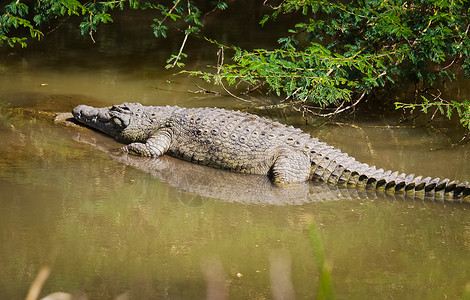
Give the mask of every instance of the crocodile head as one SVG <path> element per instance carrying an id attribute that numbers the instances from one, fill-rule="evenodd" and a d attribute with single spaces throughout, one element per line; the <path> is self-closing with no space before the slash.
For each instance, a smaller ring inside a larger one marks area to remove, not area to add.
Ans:
<path id="1" fill-rule="evenodd" d="M 79 105 L 73 109 L 72 113 L 75 119 L 81 123 L 98 130 L 106 134 L 114 137 L 118 140 L 125 143 L 138 142 L 144 142 L 149 136 L 147 125 L 152 121 L 145 116 L 145 107 L 138 103 L 124 103 L 120 105 L 114 105 L 109 107 L 97 108 L 85 105 Z"/>

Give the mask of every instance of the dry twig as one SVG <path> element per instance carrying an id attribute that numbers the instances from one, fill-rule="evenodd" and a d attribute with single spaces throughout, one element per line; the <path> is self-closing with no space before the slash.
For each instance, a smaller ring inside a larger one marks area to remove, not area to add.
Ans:
<path id="1" fill-rule="evenodd" d="M 252 101 L 244 99 L 235 95 L 228 90 L 223 83 L 222 78 L 220 73 L 224 62 L 224 53 L 223 48 L 220 48 L 218 52 L 217 53 L 218 57 L 217 64 L 217 73 L 219 81 L 224 90 L 231 96 L 239 100 L 246 102 L 252 103 Z"/>

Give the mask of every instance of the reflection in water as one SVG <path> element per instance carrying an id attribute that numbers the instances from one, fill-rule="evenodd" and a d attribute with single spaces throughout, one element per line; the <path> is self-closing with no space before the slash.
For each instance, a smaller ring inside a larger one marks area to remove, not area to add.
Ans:
<path id="1" fill-rule="evenodd" d="M 228 295 L 226 282 L 224 269 L 220 259 L 216 258 L 208 258 L 201 263 L 201 267 L 206 283 L 207 288 L 206 295 L 206 300 L 218 300 L 227 299 Z"/>
<path id="2" fill-rule="evenodd" d="M 277 250 L 273 250 L 270 256 L 270 272 L 271 288 L 273 299 L 279 300 L 284 299 L 295 299 L 295 293 L 293 285 L 291 279 L 292 268 L 290 255 L 285 251 L 278 249 Z"/>

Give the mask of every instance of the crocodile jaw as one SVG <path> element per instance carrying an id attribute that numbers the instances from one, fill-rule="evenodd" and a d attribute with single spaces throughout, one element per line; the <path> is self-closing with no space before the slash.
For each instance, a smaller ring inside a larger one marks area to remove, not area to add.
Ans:
<path id="1" fill-rule="evenodd" d="M 110 112 L 110 107 L 96 108 L 91 106 L 83 105 L 79 105 L 73 109 L 72 113 L 75 119 L 81 123 L 98 130 L 113 137 L 117 138 L 128 124 L 124 124 L 122 120 L 113 116 Z"/>

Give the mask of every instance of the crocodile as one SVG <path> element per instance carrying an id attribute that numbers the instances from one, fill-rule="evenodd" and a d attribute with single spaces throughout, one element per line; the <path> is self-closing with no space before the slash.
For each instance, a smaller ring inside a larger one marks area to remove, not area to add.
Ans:
<path id="1" fill-rule="evenodd" d="M 389 193 L 400 193 L 413 196 L 470 202 L 470 183 L 453 180 L 419 176 L 381 169 L 357 161 L 351 156 L 304 132 L 300 129 L 249 113 L 218 108 L 184 108 L 176 106 L 145 106 L 139 103 L 125 103 L 118 105 L 98 108 L 85 105 L 79 105 L 73 109 L 72 114 L 77 121 L 113 137 L 126 145 L 120 149 L 128 153 L 149 157 L 158 157 L 165 154 L 196 163 L 242 173 L 268 175 L 277 187 L 311 180 L 350 188 L 373 189 Z"/>

